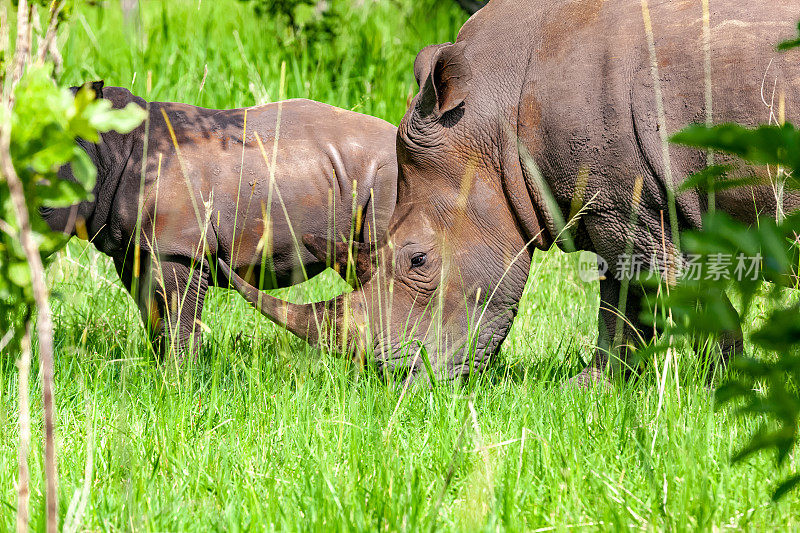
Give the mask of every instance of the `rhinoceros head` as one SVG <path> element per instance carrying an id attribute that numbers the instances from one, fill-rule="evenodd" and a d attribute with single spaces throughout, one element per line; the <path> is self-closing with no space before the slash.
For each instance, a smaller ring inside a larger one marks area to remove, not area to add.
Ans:
<path id="1" fill-rule="evenodd" d="M 398 203 L 383 246 L 376 251 L 391 260 L 381 264 L 382 257 L 376 257 L 377 273 L 352 298 L 361 298 L 373 324 L 389 322 L 391 328 L 373 328 L 372 345 L 377 364 L 411 361 L 413 370 L 422 370 L 426 354 L 437 376 L 457 376 L 481 369 L 509 331 L 530 267 L 530 255 L 497 175 L 501 170 L 501 148 L 495 141 L 503 120 L 488 103 L 492 98 L 479 90 L 465 53 L 465 42 L 426 47 L 417 57 L 414 69 L 420 90 L 398 128 L 397 149 L 399 170 Z M 385 295 L 376 306 L 376 295 Z"/>
<path id="2" fill-rule="evenodd" d="M 355 266 L 358 282 L 356 290 L 326 304 L 303 307 L 273 301 L 261 310 L 270 318 L 300 335 L 317 341 L 319 326 L 338 330 L 337 342 L 343 342 L 342 335 L 358 340 L 353 344 L 371 353 L 377 366 L 390 369 L 402 367 L 415 372 L 433 371 L 437 377 L 452 377 L 481 369 L 505 337 L 512 323 L 530 267 L 530 237 L 522 229 L 499 174 L 504 174 L 504 147 L 498 144 L 498 133 L 506 124 L 506 117 L 493 106 L 492 97 L 476 88 L 463 43 L 429 46 L 420 52 L 414 66 L 420 89 L 399 127 L 397 141 L 399 171 L 398 202 L 385 236 L 367 252 L 360 248 Z M 322 313 L 335 306 L 336 312 Z"/>
<path id="3" fill-rule="evenodd" d="M 72 234 L 76 229 L 76 223 L 87 220 L 90 216 L 94 209 L 94 201 L 84 201 L 66 208 L 56 208 L 44 206 L 39 208 L 39 213 L 52 230 L 62 232 L 66 234 Z M 97 99 L 103 98 L 104 81 L 88 82 L 81 86 L 71 86 L 70 90 L 74 97 L 82 88 L 87 88 L 93 91 L 93 97 Z M 92 147 L 92 143 L 79 138 L 75 141 L 88 153 L 93 163 L 97 167 L 96 152 Z M 64 165 L 58 171 L 59 179 L 76 182 L 70 165 Z M 103 176 L 99 176 L 95 187 L 96 191 Z"/>

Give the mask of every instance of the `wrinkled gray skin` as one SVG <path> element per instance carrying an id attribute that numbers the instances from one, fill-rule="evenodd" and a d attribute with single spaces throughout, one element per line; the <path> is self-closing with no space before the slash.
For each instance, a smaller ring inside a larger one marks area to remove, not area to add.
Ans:
<path id="1" fill-rule="evenodd" d="M 204 295 L 215 279 L 208 265 L 218 259 L 230 265 L 251 283 L 267 288 L 287 286 L 318 274 L 332 261 L 336 267 L 347 257 L 328 257 L 325 242 L 349 240 L 353 217 L 359 218 L 352 230 L 356 242 L 384 232 L 396 200 L 395 126 L 378 119 L 307 100 L 291 100 L 249 108 L 218 111 L 177 103 L 149 103 L 149 121 L 129 134 L 105 133 L 99 145 L 80 141 L 99 171 L 93 201 L 63 209 L 44 209 L 42 214 L 52 229 L 89 238 L 100 251 L 113 258 L 116 269 L 129 292 L 137 285 L 135 298 L 159 351 L 165 350 L 168 337 L 180 348 L 185 348 L 193 334 L 197 346 Z M 126 88 L 93 86 L 118 109 L 132 101 L 146 109 L 147 103 Z M 141 246 L 140 275 L 135 277 L 135 248 L 137 236 Z M 270 163 L 276 162 L 273 187 L 270 193 L 271 167 L 265 162 L 257 136 Z M 178 156 L 162 112 L 169 118 L 180 152 Z M 61 178 L 72 179 L 67 165 L 58 172 Z M 142 205 L 140 234 L 136 233 L 140 199 Z M 245 111 L 247 120 L 244 149 L 242 143 Z M 227 287 L 227 279 L 221 275 L 215 282 Z M 144 166 L 143 198 L 139 194 Z M 298 244 L 305 233 L 307 244 Z"/>
<path id="2" fill-rule="evenodd" d="M 421 88 L 398 130 L 398 203 L 385 240 L 371 257 L 387 260 L 389 265 L 359 272 L 364 287 L 333 302 L 311 308 L 266 301 L 261 310 L 296 333 L 314 339 L 313 323 L 333 324 L 357 337 L 362 348 L 373 349 L 378 366 L 393 368 L 403 361 L 405 325 L 417 326 L 407 337 L 424 344 L 437 374 L 452 377 L 481 369 L 509 332 L 529 271 L 533 249 L 553 246 L 592 251 L 613 267 L 631 239 L 633 253 L 663 261 L 665 247 L 673 265 L 676 261 L 667 193 L 671 177 L 677 183 L 706 166 L 706 153 L 670 145 L 665 160 L 663 139 L 690 123 L 706 121 L 702 3 L 694 0 L 649 1 L 666 129 L 661 129 L 641 0 L 493 0 L 463 25 L 456 43 L 427 47 L 416 58 L 415 73 Z M 796 35 L 797 1 L 711 0 L 711 71 L 714 123 L 733 122 L 749 125 L 769 122 L 771 102 L 775 122 L 783 95 L 786 120 L 800 123 L 800 52 L 777 54 L 775 44 Z M 617 348 L 654 336 L 639 320 L 641 292 L 632 286 L 623 312 L 627 322 L 616 336 L 621 283 L 609 274 L 600 284 L 599 347 L 591 365 L 577 379 L 578 384 L 596 380 Z M 776 198 L 769 185 L 718 192 L 715 207 L 747 222 L 775 214 Z M 678 195 L 676 219 L 679 231 L 699 228 L 710 198 L 698 189 Z M 636 225 L 629 231 L 636 177 L 643 183 Z M 582 208 L 582 215 L 565 236 L 561 222 Z M 741 348 L 741 332 L 733 332 L 726 350 Z M 787 193 L 784 207 L 787 212 L 798 205 L 798 195 Z M 415 373 L 423 368 L 419 358 L 411 360 Z M 321 314 L 336 302 L 336 313 Z"/>

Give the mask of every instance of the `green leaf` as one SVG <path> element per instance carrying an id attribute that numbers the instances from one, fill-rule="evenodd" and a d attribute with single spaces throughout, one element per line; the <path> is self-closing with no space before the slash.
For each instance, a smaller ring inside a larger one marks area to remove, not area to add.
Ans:
<path id="1" fill-rule="evenodd" d="M 769 374 L 770 370 L 770 366 L 767 362 L 751 357 L 738 357 L 733 362 L 733 366 L 740 372 L 750 378 L 760 379 Z M 749 385 L 752 389 L 752 384 Z"/>
<path id="2" fill-rule="evenodd" d="M 87 112 L 94 101 L 95 93 L 88 87 L 82 87 L 74 97 L 73 108 L 69 110 L 68 114 L 70 118 L 68 128 L 71 134 L 76 137 L 79 137 L 91 142 L 99 142 L 99 136 L 97 130 L 90 122 L 91 112 Z"/>
<path id="3" fill-rule="evenodd" d="M 14 262 L 8 265 L 8 277 L 14 284 L 20 287 L 26 287 L 30 285 L 31 281 L 30 270 L 26 262 Z"/>
<path id="4" fill-rule="evenodd" d="M 42 205 L 49 207 L 66 207 L 83 202 L 87 198 L 87 194 L 82 184 L 61 179 L 56 179 L 49 185 L 39 187 L 39 195 L 42 201 Z"/>
<path id="5" fill-rule="evenodd" d="M 90 110 L 90 124 L 99 131 L 103 132 L 112 130 L 121 133 L 128 133 L 140 125 L 146 117 L 146 111 L 135 103 L 129 103 L 125 108 L 117 110 L 111 108 L 111 102 L 107 100 L 98 100 L 92 106 Z"/>
<path id="6" fill-rule="evenodd" d="M 773 493 L 772 500 L 776 502 L 780 500 L 781 498 L 794 489 L 800 484 L 800 475 L 794 475 L 780 483 Z"/>
<path id="7" fill-rule="evenodd" d="M 743 397 L 746 397 L 753 394 L 752 388 L 746 383 L 738 381 L 732 381 L 719 386 L 715 392 L 715 397 L 716 407 L 720 408 L 726 403 L 730 402 Z"/>
<path id="8" fill-rule="evenodd" d="M 434 373 L 426 347 L 419 341 L 417 341 L 426 372 L 431 384 L 435 384 L 436 382 L 435 373 Z"/>
<path id="9" fill-rule="evenodd" d="M 305 3 L 299 3 L 294 7 L 293 14 L 294 23 L 299 27 L 302 27 L 311 22 L 317 17 L 315 6 Z"/>
<path id="10" fill-rule="evenodd" d="M 790 123 L 781 126 L 763 125 L 755 129 L 749 129 L 737 124 L 725 124 L 709 127 L 702 125 L 692 125 L 674 135 L 670 140 L 675 143 L 700 148 L 711 149 L 734 154 L 749 162 L 759 164 L 781 165 L 791 169 L 800 169 L 800 133 Z"/>
<path id="11" fill-rule="evenodd" d="M 682 191 L 697 189 L 708 191 L 713 187 L 716 189 L 715 182 L 720 181 L 733 167 L 730 165 L 712 165 L 686 178 L 679 186 L 679 190 Z"/>
<path id="12" fill-rule="evenodd" d="M 764 265 L 763 266 L 765 275 L 770 276 L 770 279 L 790 273 L 792 268 L 791 260 L 792 256 L 784 238 L 782 232 L 771 218 L 766 218 L 759 221 L 758 235 L 760 242 Z"/>
<path id="13" fill-rule="evenodd" d="M 64 162 L 69 160 L 73 152 L 74 142 L 68 138 L 64 138 L 59 142 L 54 142 L 45 147 L 31 156 L 30 163 L 31 167 L 37 172 L 41 174 L 52 172 L 58 169 Z"/>
<path id="14" fill-rule="evenodd" d="M 82 115 L 85 111 L 96 99 L 96 94 L 89 85 L 84 85 L 79 89 L 75 95 L 73 104 L 76 115 Z"/>
<path id="15" fill-rule="evenodd" d="M 87 193 L 92 191 L 96 182 L 97 171 L 88 154 L 76 144 L 73 148 L 73 157 L 70 165 L 73 177 L 81 184 Z"/>
<path id="16" fill-rule="evenodd" d="M 752 455 L 763 450 L 774 447 L 778 447 L 783 443 L 784 439 L 783 432 L 769 432 L 762 428 L 751 439 L 749 443 L 736 453 L 730 460 L 734 463 L 740 462 Z"/>
<path id="17" fill-rule="evenodd" d="M 786 51 L 793 48 L 800 47 L 800 38 L 797 39 L 784 41 L 777 46 L 777 50 L 782 51 Z M 798 32 L 800 35 L 800 24 L 798 24 Z"/>
<path id="18" fill-rule="evenodd" d="M 62 249 L 67 244 L 70 239 L 70 235 L 67 235 L 55 232 L 47 232 L 46 234 L 42 234 L 42 239 L 39 245 L 40 253 L 44 262 L 52 254 Z"/>

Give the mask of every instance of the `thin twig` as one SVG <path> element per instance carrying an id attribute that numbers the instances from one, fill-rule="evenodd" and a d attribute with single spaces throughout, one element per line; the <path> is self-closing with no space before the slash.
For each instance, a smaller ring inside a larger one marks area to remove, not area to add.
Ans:
<path id="1" fill-rule="evenodd" d="M 10 35 L 8 22 L 6 5 L 0 5 L 0 53 L 4 57 L 8 56 L 7 55 L 9 43 L 9 35 Z"/>
<path id="2" fill-rule="evenodd" d="M 44 37 L 39 42 L 37 57 L 37 63 L 42 64 L 46 60 L 49 54 L 55 65 L 58 71 L 63 63 L 61 56 L 55 43 L 59 22 L 59 16 L 64 4 L 64 0 L 54 0 L 50 9 L 50 16 L 47 30 Z"/>
<path id="3" fill-rule="evenodd" d="M 704 65 L 706 126 L 709 128 L 713 126 L 713 104 L 712 73 L 711 60 L 712 62 L 710 11 L 709 0 L 702 0 L 703 20 Z M 715 192 L 712 186 L 708 196 L 708 208 L 709 212 L 714 212 L 715 208 Z M 707 166 L 713 166 L 715 161 L 714 151 L 710 148 L 707 152 Z"/>
<path id="4" fill-rule="evenodd" d="M 43 399 L 45 416 L 45 469 L 47 481 L 46 501 L 47 517 L 47 532 L 57 531 L 57 490 L 54 433 L 55 419 L 53 393 L 54 365 L 53 356 L 53 328 L 43 265 L 37 245 L 33 237 L 23 186 L 13 166 L 9 150 L 10 142 L 10 132 L 8 127 L 3 127 L 0 137 L 0 170 L 7 182 L 14 210 L 19 226 L 19 236 L 31 274 L 31 281 L 34 299 L 38 311 L 37 332 L 39 343 L 39 355 L 42 378 Z"/>
<path id="5" fill-rule="evenodd" d="M 653 80 L 658 129 L 662 147 L 662 159 L 669 211 L 669 218 L 671 229 L 672 242 L 677 250 L 680 246 L 678 231 L 679 231 L 676 206 L 675 185 L 671 164 L 669 138 L 667 130 L 667 122 L 665 110 L 654 35 L 648 0 L 641 0 L 642 12 L 651 66 L 651 75 Z"/>
<path id="6" fill-rule="evenodd" d="M 17 15 L 17 33 L 14 57 L 13 61 L 9 63 L 8 68 L 4 98 L 6 99 L 6 106 L 9 110 L 13 107 L 14 97 L 13 95 L 14 89 L 21 78 L 25 68 L 30 58 L 31 39 L 32 31 L 30 19 L 31 10 L 26 0 L 19 0 Z"/>
<path id="7" fill-rule="evenodd" d="M 30 475 L 28 467 L 28 459 L 31 436 L 30 426 L 29 383 L 29 376 L 31 360 L 30 323 L 26 318 L 26 325 L 24 334 L 21 340 L 21 355 L 17 363 L 19 375 L 18 380 L 19 437 L 18 459 L 19 479 L 18 484 L 17 529 L 18 533 L 27 533 L 29 526 Z"/>
<path id="8" fill-rule="evenodd" d="M 44 270 L 37 243 L 34 239 L 24 192 L 24 187 L 13 165 L 10 153 L 10 140 L 11 136 L 10 123 L 4 123 L 0 128 L 0 172 L 7 183 L 14 211 L 19 227 L 19 238 L 30 270 L 34 301 L 38 312 L 37 329 L 44 409 L 45 435 L 46 509 L 47 531 L 55 533 L 57 529 L 57 477 L 54 436 L 55 428 L 55 411 L 53 395 L 53 327 Z M 18 5 L 17 36 L 14 60 L 10 68 L 11 76 L 5 80 L 5 102 L 9 117 L 14 102 L 13 90 L 21 78 L 30 59 L 31 35 L 31 19 L 32 7 L 24 0 L 20 0 Z"/>

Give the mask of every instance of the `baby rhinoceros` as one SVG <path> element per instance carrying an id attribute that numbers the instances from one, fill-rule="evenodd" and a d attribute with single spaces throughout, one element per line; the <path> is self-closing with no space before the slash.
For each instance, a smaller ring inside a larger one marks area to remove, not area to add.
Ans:
<path id="1" fill-rule="evenodd" d="M 212 110 L 179 103 L 147 102 L 123 88 L 91 84 L 98 98 L 110 100 L 116 109 L 133 102 L 148 110 L 148 120 L 129 134 L 105 132 L 97 144 L 78 140 L 99 171 L 92 199 L 67 208 L 43 208 L 41 214 L 52 229 L 88 239 L 102 252 L 112 257 L 122 282 L 135 299 L 158 353 L 199 344 L 199 326 L 206 289 L 217 279 L 211 274 L 218 259 L 252 282 L 266 288 L 286 287 L 322 272 L 331 262 L 343 276 L 347 259 L 346 246 L 338 245 L 338 257 L 329 257 L 325 246 L 330 240 L 368 242 L 384 232 L 395 205 L 397 184 L 395 145 L 396 128 L 383 120 L 312 101 L 298 99 L 241 109 Z M 68 165 L 58 171 L 61 178 L 74 179 Z"/>

